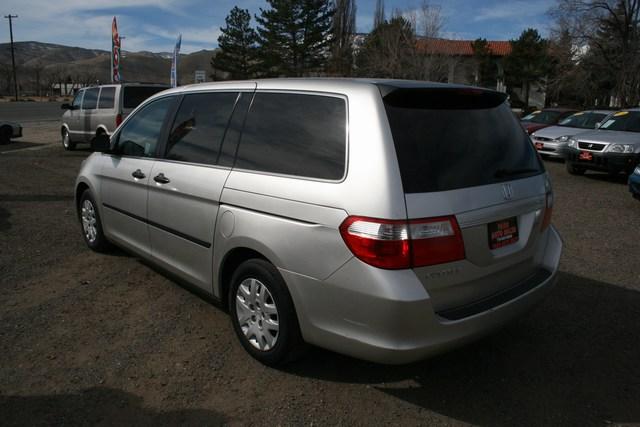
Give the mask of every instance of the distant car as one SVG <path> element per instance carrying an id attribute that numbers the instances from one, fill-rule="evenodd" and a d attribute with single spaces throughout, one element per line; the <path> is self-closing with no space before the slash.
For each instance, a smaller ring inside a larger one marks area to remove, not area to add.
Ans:
<path id="1" fill-rule="evenodd" d="M 22 137 L 22 126 L 17 123 L 4 121 L 0 121 L 0 145 L 4 144 L 8 144 L 12 138 L 17 138 Z"/>
<path id="2" fill-rule="evenodd" d="M 578 110 L 559 108 L 545 108 L 547 109 L 537 110 L 532 112 L 521 119 L 521 123 L 524 129 L 530 134 L 546 127 L 552 126 L 569 116 L 579 111 Z"/>
<path id="3" fill-rule="evenodd" d="M 531 137 L 537 151 L 543 156 L 558 157 L 563 157 L 565 149 L 570 138 L 585 131 L 594 129 L 600 124 L 604 122 L 604 119 L 612 113 L 611 111 L 601 110 L 591 110 L 578 112 L 560 121 L 557 125 L 544 128 L 533 133 Z"/>
<path id="4" fill-rule="evenodd" d="M 629 190 L 636 199 L 640 200 L 640 163 L 634 170 L 634 172 L 630 175 L 628 180 Z"/>
<path id="5" fill-rule="evenodd" d="M 90 143 L 95 136 L 102 134 L 110 135 L 119 125 L 127 115 L 143 101 L 155 94 L 170 87 L 162 84 L 121 83 L 83 88 L 78 91 L 71 104 L 63 104 L 62 109 L 66 110 L 62 117 L 61 134 L 63 147 L 67 150 L 74 150 L 77 143 Z"/>
<path id="6" fill-rule="evenodd" d="M 617 112 L 608 117 L 596 130 L 579 134 L 569 140 L 566 150 L 566 168 L 569 173 L 578 175 L 583 173 L 587 170 L 603 171 L 613 175 L 623 172 L 631 174 L 636 166 L 640 161 L 640 108 L 636 108 Z"/>

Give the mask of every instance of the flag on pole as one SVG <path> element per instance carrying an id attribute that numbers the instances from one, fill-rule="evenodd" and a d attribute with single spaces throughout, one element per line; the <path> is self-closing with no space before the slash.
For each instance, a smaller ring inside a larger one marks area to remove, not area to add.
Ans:
<path id="1" fill-rule="evenodd" d="M 111 64 L 111 82 L 121 82 L 120 65 L 120 38 L 117 27 L 116 17 L 114 16 L 112 23 L 112 41 Z"/>
<path id="2" fill-rule="evenodd" d="M 171 68 L 171 87 L 177 87 L 178 80 L 177 79 L 177 72 L 179 53 L 181 45 L 181 33 L 176 42 L 174 49 Z"/>

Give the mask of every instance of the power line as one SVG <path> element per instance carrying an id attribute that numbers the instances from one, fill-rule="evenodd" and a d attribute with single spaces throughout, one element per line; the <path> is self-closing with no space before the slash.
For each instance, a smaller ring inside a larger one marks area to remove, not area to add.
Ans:
<path id="1" fill-rule="evenodd" d="M 12 21 L 14 18 L 18 18 L 18 15 L 13 15 L 9 14 L 4 16 L 4 18 L 9 19 L 10 33 L 11 53 L 12 61 L 13 75 L 15 95 L 15 100 L 18 101 L 18 87 L 15 62 L 14 44 L 12 26 Z"/>

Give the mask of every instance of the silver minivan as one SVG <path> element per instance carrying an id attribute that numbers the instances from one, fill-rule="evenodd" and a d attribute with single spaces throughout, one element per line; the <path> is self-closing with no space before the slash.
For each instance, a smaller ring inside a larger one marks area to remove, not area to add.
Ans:
<path id="1" fill-rule="evenodd" d="M 95 136 L 102 134 L 110 135 L 130 112 L 146 99 L 156 93 L 169 88 L 166 84 L 120 83 L 82 88 L 77 91 L 71 104 L 64 104 L 60 107 L 64 110 L 60 132 L 63 146 L 67 150 L 74 150 L 77 143 L 90 143 Z"/>
<path id="2" fill-rule="evenodd" d="M 95 152 L 83 164 L 76 182 L 76 203 L 85 241 L 93 250 L 104 251 L 113 243 L 148 260 L 178 280 L 197 289 L 228 307 L 234 329 L 245 350 L 265 364 L 276 365 L 293 359 L 309 344 L 380 363 L 408 363 L 468 342 L 507 323 L 539 302 L 555 282 L 563 243 L 551 223 L 553 195 L 549 178 L 530 140 L 510 111 L 503 93 L 461 86 L 407 81 L 338 79 L 275 79 L 184 86 L 159 93 L 140 105 L 109 138 L 104 135 L 94 140 Z"/>

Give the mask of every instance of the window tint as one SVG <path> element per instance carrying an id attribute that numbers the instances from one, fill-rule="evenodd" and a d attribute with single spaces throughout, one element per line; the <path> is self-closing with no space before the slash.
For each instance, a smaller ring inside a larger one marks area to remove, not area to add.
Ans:
<path id="1" fill-rule="evenodd" d="M 84 97 L 82 107 L 84 110 L 95 109 L 97 105 L 98 95 L 100 89 L 98 88 L 94 88 L 90 89 L 86 89 Z"/>
<path id="2" fill-rule="evenodd" d="M 534 175 L 544 172 L 529 139 L 505 102 L 505 95 L 493 92 L 453 89 L 405 89 L 392 92 L 384 98 L 385 106 L 396 150 L 405 193 L 415 193 L 439 191 L 490 184 Z"/>
<path id="3" fill-rule="evenodd" d="M 117 154 L 140 157 L 151 157 L 155 156 L 155 151 L 161 132 L 163 123 L 169 108 L 174 100 L 174 97 L 166 97 L 152 102 L 139 111 L 126 122 L 119 134 L 115 150 Z"/>
<path id="4" fill-rule="evenodd" d="M 84 92 L 84 90 L 82 90 L 77 93 L 72 102 L 72 106 L 76 108 L 80 108 L 81 106 L 82 101 Z"/>
<path id="5" fill-rule="evenodd" d="M 574 114 L 563 120 L 558 124 L 559 126 L 576 128 L 591 129 L 595 128 L 596 124 L 603 120 L 607 115 L 606 113 L 584 112 L 580 112 Z"/>
<path id="6" fill-rule="evenodd" d="M 115 87 L 103 87 L 100 92 L 99 98 L 98 109 L 113 109 L 114 105 Z"/>
<path id="7" fill-rule="evenodd" d="M 522 119 L 522 121 L 543 124 L 551 124 L 556 123 L 561 116 L 562 112 L 554 111 L 544 110 L 542 111 L 537 111 L 530 114 Z"/>
<path id="8" fill-rule="evenodd" d="M 601 125 L 600 130 L 609 130 L 633 132 L 640 132 L 640 111 L 621 111 L 610 116 L 606 122 Z"/>
<path id="9" fill-rule="evenodd" d="M 163 90 L 167 89 L 167 87 L 149 86 L 124 86 L 123 91 L 123 108 L 133 109 L 139 105 L 145 100 L 151 96 Z"/>
<path id="10" fill-rule="evenodd" d="M 292 94 L 257 93 L 246 121 L 238 151 L 236 167 L 245 169 L 325 179 L 340 179 L 344 175 L 346 142 L 346 107 L 344 99 L 334 97 Z"/>
<path id="11" fill-rule="evenodd" d="M 193 94 L 185 96 L 179 109 L 168 141 L 166 158 L 181 161 L 214 165 L 218 163 L 223 137 L 237 97 L 238 93 L 206 93 L 202 94 Z"/>

